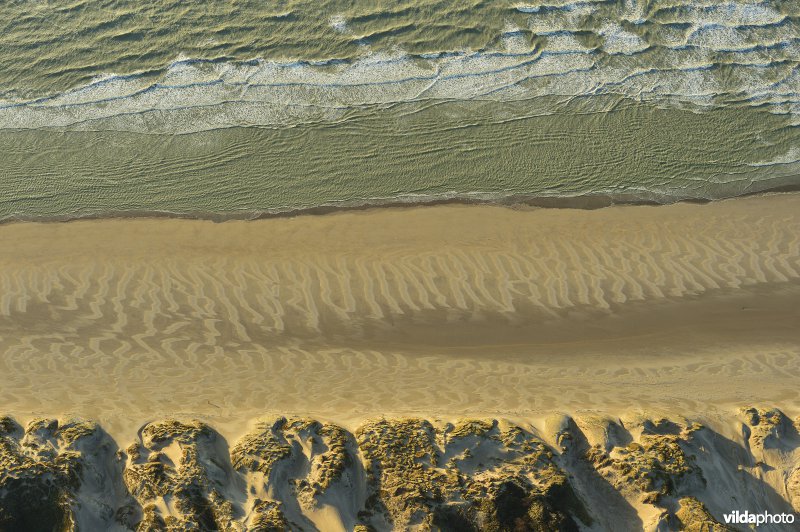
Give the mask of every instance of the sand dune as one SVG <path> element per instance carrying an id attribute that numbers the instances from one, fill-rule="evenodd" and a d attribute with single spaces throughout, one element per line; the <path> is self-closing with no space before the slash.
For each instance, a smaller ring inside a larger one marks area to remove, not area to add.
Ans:
<path id="1" fill-rule="evenodd" d="M 789 194 L 731 200 L 705 205 L 625 206 L 592 211 L 465 206 L 380 209 L 313 216 L 218 223 L 184 220 L 123 219 L 40 224 L 21 223 L 0 225 L 0 401 L 7 412 L 18 415 L 53 414 L 54 408 L 102 420 L 110 432 L 131 430 L 152 417 L 184 412 L 211 418 L 218 424 L 271 411 L 296 412 L 345 421 L 381 413 L 530 414 L 555 409 L 667 408 L 693 412 L 766 399 L 793 408 L 797 405 L 800 341 L 800 195 Z"/>
<path id="2" fill-rule="evenodd" d="M 800 501 L 800 423 L 776 409 L 742 408 L 717 416 L 659 418 L 630 413 L 619 416 L 598 413 L 573 417 L 554 412 L 541 420 L 401 418 L 367 419 L 351 430 L 332 423 L 305 418 L 268 416 L 251 422 L 243 436 L 228 440 L 211 426 L 195 419 L 159 419 L 148 423 L 123 444 L 112 441 L 99 424 L 78 419 L 34 419 L 24 429 L 11 417 L 0 417 L 0 501 L 0 527 L 11 530 L 89 529 L 94 530 L 312 530 L 369 532 L 377 530 L 698 531 L 721 532 L 750 529 L 740 521 L 729 528 L 732 512 L 775 515 L 779 520 L 761 521 L 760 531 L 795 530 Z"/>

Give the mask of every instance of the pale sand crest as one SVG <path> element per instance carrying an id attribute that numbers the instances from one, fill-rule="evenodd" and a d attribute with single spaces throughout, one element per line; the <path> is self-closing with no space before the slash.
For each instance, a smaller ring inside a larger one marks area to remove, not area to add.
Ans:
<path id="1" fill-rule="evenodd" d="M 743 404 L 779 404 L 789 413 L 798 406 L 800 340 L 800 194 L 782 194 L 695 205 L 613 207 L 594 211 L 467 206 L 397 208 L 226 223 L 159 219 L 122 219 L 40 224 L 20 223 L 0 225 L 0 406 L 20 419 L 63 412 L 100 420 L 111 434 L 126 441 L 145 421 L 182 413 L 210 420 L 219 430 L 241 431 L 233 424 L 271 412 L 307 414 L 351 426 L 366 417 L 383 414 L 497 415 L 526 419 L 554 410 L 709 412 Z"/>

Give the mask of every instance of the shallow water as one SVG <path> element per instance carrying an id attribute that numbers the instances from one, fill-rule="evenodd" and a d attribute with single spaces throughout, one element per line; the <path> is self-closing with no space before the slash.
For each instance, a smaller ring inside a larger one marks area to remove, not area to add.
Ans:
<path id="1" fill-rule="evenodd" d="M 5 2 L 0 11 L 0 139 L 0 217 L 62 217 L 160 211 L 204 216 L 249 214 L 331 205 L 453 197 L 469 198 L 606 196 L 636 200 L 711 199 L 800 184 L 800 4 L 791 1 L 741 2 L 676 1 L 574 2 L 274 2 L 208 2 L 200 9 L 177 2 L 123 2 Z"/>

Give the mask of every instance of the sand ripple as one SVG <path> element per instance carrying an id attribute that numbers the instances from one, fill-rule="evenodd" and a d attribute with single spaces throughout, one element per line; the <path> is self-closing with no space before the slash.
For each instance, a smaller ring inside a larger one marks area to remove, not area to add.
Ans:
<path id="1" fill-rule="evenodd" d="M 52 412 L 55 406 L 102 418 L 111 415 L 140 421 L 160 412 L 182 411 L 224 415 L 231 412 L 300 411 L 337 417 L 380 412 L 529 412 L 556 408 L 625 407 L 648 404 L 692 408 L 706 402 L 757 401 L 763 393 L 788 405 L 796 399 L 800 281 L 800 196 L 784 195 L 711 204 L 613 208 L 596 211 L 534 210 L 457 206 L 367 211 L 316 217 L 223 223 L 169 220 L 113 220 L 49 224 L 11 224 L 0 228 L 0 403 L 10 412 Z"/>

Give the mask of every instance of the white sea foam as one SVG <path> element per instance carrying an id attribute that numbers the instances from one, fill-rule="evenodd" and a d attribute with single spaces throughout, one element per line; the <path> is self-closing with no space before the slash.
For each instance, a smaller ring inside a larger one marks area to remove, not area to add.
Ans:
<path id="1" fill-rule="evenodd" d="M 679 10 L 663 9 L 657 12 L 659 21 L 670 22 L 702 21 L 707 24 L 712 24 L 730 26 L 767 26 L 779 24 L 785 20 L 786 16 L 770 6 L 768 2 L 726 2 L 719 4 L 698 4 L 688 3 L 682 6 Z"/>
<path id="2" fill-rule="evenodd" d="M 624 30 L 621 25 L 614 23 L 608 23 L 600 29 L 599 34 L 603 36 L 605 40 L 603 48 L 607 53 L 614 54 L 623 54 L 630 55 L 646 49 L 650 46 L 639 36 Z"/>
<path id="3" fill-rule="evenodd" d="M 637 25 L 646 22 L 646 18 L 647 2 L 644 0 L 625 0 L 624 5 L 624 11 L 621 16 L 622 19 Z"/>
<path id="4" fill-rule="evenodd" d="M 279 127 L 309 122 L 341 120 L 354 108 L 442 100 L 529 100 L 532 113 L 537 111 L 537 98 L 549 96 L 615 95 L 667 105 L 693 106 L 698 109 L 732 101 L 766 106 L 774 112 L 796 115 L 800 80 L 797 75 L 800 38 L 795 23 L 784 23 L 766 33 L 759 25 L 782 20 L 783 15 L 761 3 L 713 5 L 695 9 L 690 5 L 668 14 L 674 18 L 692 18 L 692 28 L 681 33 L 668 27 L 654 44 L 637 24 L 645 6 L 640 0 L 627 0 L 623 20 L 598 23 L 590 36 L 586 19 L 603 4 L 598 2 L 559 2 L 515 7 L 529 15 L 527 29 L 509 20 L 501 36 L 500 51 L 464 51 L 413 56 L 400 52 L 367 54 L 350 63 L 254 60 L 241 62 L 195 60 L 179 55 L 157 79 L 136 74 L 99 76 L 87 85 L 44 99 L 0 102 L 0 128 L 114 129 L 176 133 L 235 126 Z M 330 25 L 344 31 L 347 25 L 343 17 L 333 16 Z M 756 26 L 732 27 L 731 20 Z M 730 18 L 717 16 L 723 10 Z"/>
<path id="5" fill-rule="evenodd" d="M 562 32 L 560 33 L 554 33 L 546 36 L 546 49 L 551 52 L 562 52 L 587 53 L 592 50 L 581 44 L 578 40 L 575 35 L 569 32 Z"/>
<path id="6" fill-rule="evenodd" d="M 507 22 L 504 29 L 502 37 L 503 46 L 506 53 L 513 54 L 523 54 L 530 51 L 530 46 L 523 33 L 523 30 L 517 26 L 509 22 Z"/>
<path id="7" fill-rule="evenodd" d="M 782 155 L 770 160 L 761 161 L 749 164 L 749 166 L 758 167 L 771 167 L 778 164 L 782 165 L 798 163 L 800 162 L 800 148 L 796 147 L 791 147 L 787 152 Z"/>
<path id="8" fill-rule="evenodd" d="M 348 30 L 346 18 L 341 14 L 336 14 L 329 19 L 329 25 L 338 32 L 342 33 L 346 33 Z"/>
<path id="9" fill-rule="evenodd" d="M 583 10 L 588 7 L 594 10 L 593 6 L 610 3 L 610 0 L 580 0 L 576 1 L 564 0 L 550 0 L 537 4 L 517 4 L 513 7 L 518 11 L 524 13 L 541 13 L 547 11 L 553 10 L 570 11 Z"/>
<path id="10" fill-rule="evenodd" d="M 540 35 L 548 35 L 553 33 L 570 32 L 575 32 L 583 30 L 587 19 L 597 11 L 596 6 L 586 3 L 572 4 L 566 9 L 559 9 L 543 11 L 532 11 L 528 21 L 529 29 L 533 32 Z"/>

